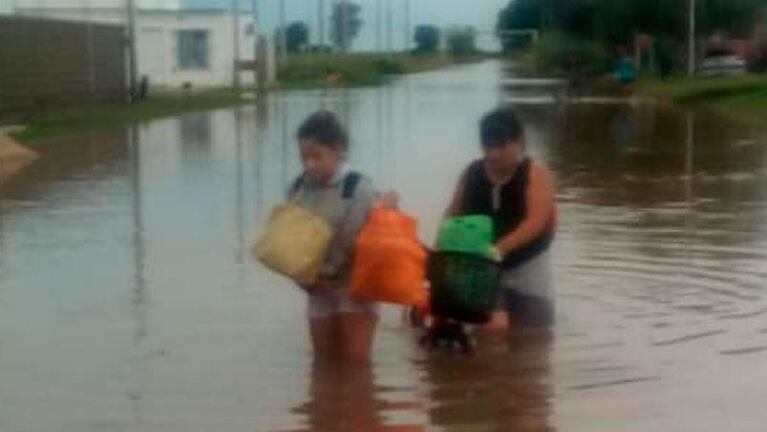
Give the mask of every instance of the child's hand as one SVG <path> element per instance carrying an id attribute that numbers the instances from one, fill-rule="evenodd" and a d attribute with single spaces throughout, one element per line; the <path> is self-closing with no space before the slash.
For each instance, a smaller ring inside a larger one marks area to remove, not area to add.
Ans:
<path id="1" fill-rule="evenodd" d="M 378 200 L 377 205 L 387 208 L 394 209 L 398 208 L 399 202 L 400 197 L 396 191 L 391 190 L 384 193 L 380 196 Z"/>

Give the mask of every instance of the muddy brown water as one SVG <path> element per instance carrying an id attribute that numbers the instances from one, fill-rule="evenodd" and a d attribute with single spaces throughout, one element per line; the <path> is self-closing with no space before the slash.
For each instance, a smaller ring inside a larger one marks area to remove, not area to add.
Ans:
<path id="1" fill-rule="evenodd" d="M 516 74 L 500 63 L 493 62 L 406 77 L 384 88 L 274 93 L 252 106 L 185 115 L 110 132 L 93 132 L 40 144 L 42 160 L 2 184 L 0 203 L 0 430 L 4 432 L 175 431 L 566 431 L 762 431 L 767 418 L 763 405 L 767 392 L 767 145 L 765 134 L 709 113 L 591 95 L 567 101 L 550 82 L 512 82 Z M 304 116 L 321 107 L 336 111 L 350 124 L 354 143 L 350 160 L 382 186 L 400 190 L 405 208 L 419 218 L 423 239 L 430 242 L 455 180 L 464 165 L 478 154 L 476 126 L 480 114 L 501 102 L 515 103 L 524 117 L 530 153 L 550 164 L 558 173 L 561 226 L 554 248 L 559 322 L 552 338 L 522 334 L 481 338 L 476 358 L 424 353 L 394 307 L 385 309 L 371 368 L 311 368 L 302 294 L 288 283 L 250 262 L 248 246 L 300 168 L 292 133 Z"/>

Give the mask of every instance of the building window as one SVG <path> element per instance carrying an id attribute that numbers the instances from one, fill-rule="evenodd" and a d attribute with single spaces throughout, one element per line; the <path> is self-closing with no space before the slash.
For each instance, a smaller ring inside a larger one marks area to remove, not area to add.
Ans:
<path id="1" fill-rule="evenodd" d="M 185 70 L 193 70 L 208 69 L 209 65 L 209 35 L 208 31 L 202 30 L 182 30 L 177 32 L 178 40 L 178 64 L 180 69 Z"/>

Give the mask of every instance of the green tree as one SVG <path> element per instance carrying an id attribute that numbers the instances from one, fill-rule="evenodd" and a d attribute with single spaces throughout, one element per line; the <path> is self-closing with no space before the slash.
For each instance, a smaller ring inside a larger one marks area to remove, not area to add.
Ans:
<path id="1" fill-rule="evenodd" d="M 708 34 L 719 31 L 723 31 L 733 36 L 742 37 L 752 37 L 754 26 L 760 8 L 765 6 L 765 2 L 761 0 L 706 0 L 701 5 L 698 12 L 698 26 L 704 34 Z"/>
<path id="2" fill-rule="evenodd" d="M 350 1 L 342 0 L 334 4 L 331 17 L 332 25 L 332 29 L 331 38 L 335 46 L 340 50 L 345 52 L 349 50 L 353 41 L 358 35 L 363 23 L 362 19 L 360 18 L 361 6 Z"/>
<path id="3" fill-rule="evenodd" d="M 512 0 L 500 13 L 498 19 L 498 30 L 505 30 L 534 28 L 544 30 L 553 27 L 562 32 L 584 38 L 595 39 L 610 45 L 629 45 L 634 34 L 642 32 L 678 41 L 686 40 L 688 22 L 686 2 L 679 0 Z M 708 35 L 719 30 L 737 36 L 748 36 L 752 34 L 755 15 L 765 0 L 699 0 L 697 16 L 699 35 Z"/>
<path id="4" fill-rule="evenodd" d="M 300 21 L 291 23 L 287 28 L 286 33 L 286 43 L 288 52 L 294 53 L 303 52 L 305 49 L 309 41 L 309 28 L 307 24 Z"/>
<path id="5" fill-rule="evenodd" d="M 420 54 L 430 54 L 435 52 L 438 50 L 441 38 L 441 32 L 438 26 L 431 25 L 418 25 L 415 30 L 414 38 L 416 45 L 416 52 Z"/>
<path id="6" fill-rule="evenodd" d="M 510 3 L 499 13 L 498 20 L 496 27 L 499 32 L 513 30 L 540 30 L 542 27 L 542 5 L 540 0 L 517 0 Z M 512 52 L 514 49 L 522 44 L 521 38 L 501 35 L 500 38 L 504 53 Z"/>
<path id="7" fill-rule="evenodd" d="M 477 52 L 476 43 L 476 31 L 473 27 L 467 26 L 455 26 L 448 29 L 446 37 L 448 49 L 451 55 L 458 58 L 470 56 Z"/>

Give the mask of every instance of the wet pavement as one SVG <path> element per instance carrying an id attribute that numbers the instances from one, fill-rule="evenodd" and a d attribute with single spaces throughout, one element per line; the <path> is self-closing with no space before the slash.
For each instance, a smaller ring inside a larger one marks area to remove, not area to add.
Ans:
<path id="1" fill-rule="evenodd" d="M 273 93 L 252 106 L 189 114 L 108 132 L 92 132 L 40 144 L 41 160 L 0 185 L 0 424 L 2 432 L 177 431 L 577 431 L 761 431 L 767 418 L 762 406 L 767 390 L 767 134 L 705 112 L 684 110 L 637 99 L 629 100 L 592 95 L 566 100 L 554 82 L 525 82 L 500 63 L 490 62 L 403 78 L 384 88 Z M 405 208 L 419 218 L 423 239 L 432 241 L 440 215 L 463 166 L 478 153 L 476 126 L 480 115 L 502 101 L 517 104 L 525 122 L 530 153 L 552 165 L 558 175 L 561 228 L 554 248 L 558 322 L 554 337 L 523 334 L 480 338 L 478 356 L 471 358 L 423 353 L 396 308 L 385 308 L 372 367 L 316 369 L 311 365 L 302 294 L 285 281 L 252 263 L 248 247 L 300 168 L 292 132 L 306 115 L 319 108 L 333 109 L 351 126 L 353 165 L 369 173 L 380 187 L 400 190 Z"/>

